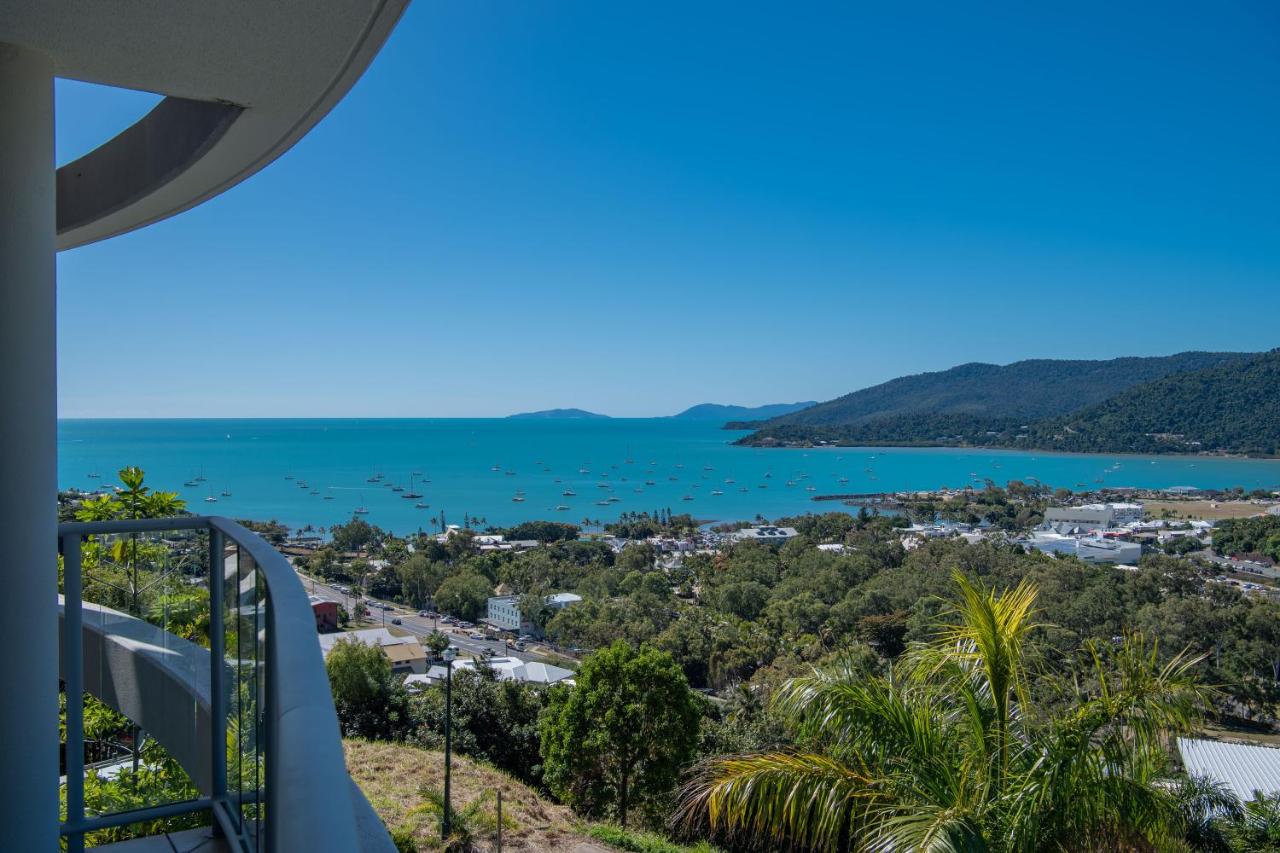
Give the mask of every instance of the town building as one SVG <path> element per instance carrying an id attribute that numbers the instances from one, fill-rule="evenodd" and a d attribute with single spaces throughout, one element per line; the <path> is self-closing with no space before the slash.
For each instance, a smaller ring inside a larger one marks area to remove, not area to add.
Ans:
<path id="1" fill-rule="evenodd" d="M 1178 751 L 1185 769 L 1190 777 L 1207 778 L 1230 790 L 1240 802 L 1248 802 L 1258 794 L 1269 796 L 1280 792 L 1280 749 L 1274 747 L 1179 737 L 1177 741 Z"/>
<path id="2" fill-rule="evenodd" d="M 486 617 L 483 621 L 497 630 L 513 632 L 519 634 L 539 634 L 540 630 L 521 612 L 519 595 L 499 595 L 488 599 Z M 554 610 L 558 610 L 581 601 L 582 597 L 574 593 L 563 592 L 549 595 L 544 599 L 546 605 Z"/>
<path id="3" fill-rule="evenodd" d="M 394 673 L 413 673 L 420 674 L 426 672 L 430 656 L 417 640 L 383 646 L 380 649 L 390 662 Z"/>
<path id="4" fill-rule="evenodd" d="M 339 630 L 339 606 L 338 602 L 325 599 L 318 596 L 312 595 L 309 599 L 315 619 L 317 632 L 322 633 L 334 632 Z"/>
<path id="5" fill-rule="evenodd" d="M 473 671 L 482 666 L 492 669 L 496 678 L 501 681 L 518 681 L 542 684 L 573 684 L 574 671 L 565 668 L 539 662 L 523 661 L 514 657 L 493 657 L 481 663 L 467 658 L 453 662 L 453 671 L 455 676 L 461 671 Z M 446 677 L 446 665 L 434 664 L 423 674 L 409 675 L 405 681 L 406 687 L 419 689 L 442 683 Z"/>
<path id="6" fill-rule="evenodd" d="M 794 527 L 763 526 L 743 528 L 730 535 L 735 542 L 756 542 L 768 544 L 782 544 L 796 537 L 799 533 Z"/>
<path id="7" fill-rule="evenodd" d="M 1090 531 L 1107 529 L 1141 521 L 1146 511 L 1141 503 L 1096 503 L 1079 506 L 1051 507 L 1045 511 L 1044 526 L 1063 533 L 1069 530 Z"/>
<path id="8" fill-rule="evenodd" d="M 1022 542 L 1027 546 L 1046 553 L 1072 555 L 1087 563 L 1131 564 L 1138 561 L 1142 553 L 1142 544 L 1100 537 L 1073 536 L 1041 531 Z"/>
<path id="9" fill-rule="evenodd" d="M 393 671 L 420 673 L 425 672 L 430 656 L 414 636 L 395 636 L 387 628 L 373 628 L 354 631 L 324 634 L 318 635 L 322 654 L 327 658 L 338 642 L 357 642 L 378 647 L 391 662 Z"/>

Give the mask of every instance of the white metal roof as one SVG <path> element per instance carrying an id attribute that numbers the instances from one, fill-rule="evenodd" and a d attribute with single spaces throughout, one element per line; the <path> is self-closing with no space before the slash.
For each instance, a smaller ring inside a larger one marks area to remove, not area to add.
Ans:
<path id="1" fill-rule="evenodd" d="M 1253 800 L 1255 790 L 1264 794 L 1280 793 L 1280 748 L 1178 737 L 1178 748 L 1188 775 L 1208 777 L 1225 785 L 1243 801 Z"/>

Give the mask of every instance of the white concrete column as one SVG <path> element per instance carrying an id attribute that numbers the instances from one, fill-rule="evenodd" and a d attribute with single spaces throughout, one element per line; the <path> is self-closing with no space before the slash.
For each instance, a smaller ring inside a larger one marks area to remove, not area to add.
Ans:
<path id="1" fill-rule="evenodd" d="M 58 648 L 56 596 L 56 448 L 55 190 L 53 65 L 48 56 L 0 43 L 0 587 L 5 609 L 0 621 L 0 725 L 5 754 L 0 764 L 0 846 L 11 850 L 42 851 L 57 850 L 58 794 Z"/>

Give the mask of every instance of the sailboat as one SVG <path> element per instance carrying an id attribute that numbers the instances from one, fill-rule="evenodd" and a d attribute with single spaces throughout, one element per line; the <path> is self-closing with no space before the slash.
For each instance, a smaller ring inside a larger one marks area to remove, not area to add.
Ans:
<path id="1" fill-rule="evenodd" d="M 367 514 L 369 511 L 365 505 L 364 496 L 362 492 L 361 499 L 361 505 L 357 507 L 353 510 L 354 514 L 360 515 Z"/>
<path id="2" fill-rule="evenodd" d="M 224 488 L 221 493 L 221 497 L 229 497 L 233 496 L 230 490 Z"/>
<path id="3" fill-rule="evenodd" d="M 409 489 L 401 494 L 401 497 L 405 499 L 418 499 L 422 497 L 422 495 L 415 492 L 413 487 L 415 476 L 415 474 L 411 474 L 411 477 Z"/>
<path id="4" fill-rule="evenodd" d="M 206 503 L 216 503 L 218 499 L 214 496 L 211 489 L 209 495 L 204 499 Z"/>

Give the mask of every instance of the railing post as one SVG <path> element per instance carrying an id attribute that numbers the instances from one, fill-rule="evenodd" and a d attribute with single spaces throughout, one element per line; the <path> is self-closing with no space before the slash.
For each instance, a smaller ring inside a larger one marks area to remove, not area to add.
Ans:
<path id="1" fill-rule="evenodd" d="M 266 630 L 266 676 L 265 707 L 262 712 L 264 723 L 264 743 L 261 753 L 265 765 L 264 793 L 265 827 L 265 848 L 268 853 L 285 850 L 278 836 L 280 824 L 277 817 L 279 766 L 278 756 L 273 753 L 278 743 L 278 713 L 281 706 L 278 684 L 278 673 L 274 671 L 277 659 L 276 629 L 273 611 L 270 605 L 270 590 L 267 589 L 264 603 Z"/>
<path id="2" fill-rule="evenodd" d="M 224 594 L 225 586 L 225 546 L 222 532 L 210 525 L 209 534 L 208 575 L 210 610 L 210 651 L 211 779 L 211 798 L 215 805 L 225 801 L 227 790 L 227 762 L 225 656 Z"/>
<path id="3" fill-rule="evenodd" d="M 81 537 L 77 534 L 61 537 L 64 566 L 64 635 L 63 639 L 66 707 L 66 777 L 67 823 L 78 828 L 84 821 L 83 657 L 82 604 L 82 580 Z M 78 853 L 84 849 L 84 832 L 77 828 L 67 836 L 67 853 Z"/>

